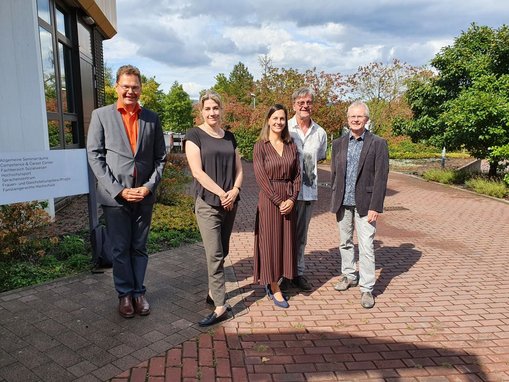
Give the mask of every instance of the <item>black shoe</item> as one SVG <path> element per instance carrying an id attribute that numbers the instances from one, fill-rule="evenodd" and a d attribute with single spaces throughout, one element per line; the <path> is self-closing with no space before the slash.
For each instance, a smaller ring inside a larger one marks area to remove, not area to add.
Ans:
<path id="1" fill-rule="evenodd" d="M 304 276 L 297 276 L 297 277 L 293 279 L 293 284 L 302 291 L 306 291 L 307 292 L 312 291 L 312 288 L 305 278 Z"/>
<path id="2" fill-rule="evenodd" d="M 214 312 L 213 312 L 203 319 L 198 322 L 198 326 L 203 327 L 210 326 L 225 320 L 229 318 L 229 312 L 232 308 L 228 308 L 219 316 Z"/>
<path id="3" fill-rule="evenodd" d="M 213 306 L 215 306 L 214 300 L 213 300 L 209 294 L 208 293 L 205 302 L 206 300 L 206 304 Z"/>
<path id="4" fill-rule="evenodd" d="M 282 279 L 279 285 L 281 291 L 283 292 L 287 292 L 292 288 L 292 284 L 290 280 L 286 278 L 282 278 Z"/>

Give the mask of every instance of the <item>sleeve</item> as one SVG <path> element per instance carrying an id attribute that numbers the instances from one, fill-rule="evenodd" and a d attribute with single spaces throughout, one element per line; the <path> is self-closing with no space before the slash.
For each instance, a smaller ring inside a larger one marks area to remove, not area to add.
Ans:
<path id="1" fill-rule="evenodd" d="M 389 159 L 387 142 L 381 138 L 377 144 L 375 162 L 375 172 L 374 187 L 369 207 L 370 210 L 376 211 L 379 213 L 383 213 L 383 206 L 386 193 L 389 169 Z"/>
<path id="2" fill-rule="evenodd" d="M 154 194 L 157 187 L 159 183 L 163 176 L 164 167 L 166 162 L 166 149 L 163 132 L 159 118 L 156 114 L 155 126 L 154 149 L 153 147 L 154 157 L 154 170 L 151 175 L 148 181 L 143 185 L 146 187 Z"/>
<path id="3" fill-rule="evenodd" d="M 87 136 L 87 154 L 89 165 L 98 181 L 107 191 L 114 199 L 125 187 L 117 181 L 106 161 L 106 148 L 104 126 L 99 114 L 97 110 L 93 110 L 91 117 L 91 120 Z"/>
<path id="4" fill-rule="evenodd" d="M 257 183 L 261 190 L 269 199 L 274 205 L 279 206 L 283 201 L 283 199 L 275 193 L 264 167 L 265 155 L 264 149 L 264 145 L 263 141 L 260 141 L 255 144 L 253 154 L 253 164 L 255 176 Z"/>
<path id="5" fill-rule="evenodd" d="M 336 174 L 336 166 L 335 162 L 337 141 L 335 139 L 332 143 L 331 157 L 330 164 L 330 180 L 331 188 L 334 189 L 334 185 Z"/>
<path id="6" fill-rule="evenodd" d="M 295 204 L 299 194 L 302 182 L 301 181 L 301 173 L 300 160 L 298 150 L 296 145 L 292 143 L 291 147 L 294 154 L 293 170 L 293 177 L 292 181 L 293 185 L 293 193 L 291 197 L 290 198 L 294 203 Z"/>
<path id="7" fill-rule="evenodd" d="M 238 145 L 236 139 L 235 134 L 231 133 L 233 132 L 226 131 L 226 133 L 231 135 L 231 139 L 233 144 L 234 149 L 237 149 Z"/>
<path id="8" fill-rule="evenodd" d="M 184 147 L 185 145 L 185 141 L 189 140 L 190 141 L 197 145 L 199 147 L 201 147 L 201 145 L 198 133 L 195 127 L 192 128 L 187 130 L 182 143 Z"/>
<path id="9" fill-rule="evenodd" d="M 322 133 L 320 139 L 320 144 L 317 159 L 319 161 L 324 160 L 326 159 L 327 145 L 327 133 L 322 128 Z"/>

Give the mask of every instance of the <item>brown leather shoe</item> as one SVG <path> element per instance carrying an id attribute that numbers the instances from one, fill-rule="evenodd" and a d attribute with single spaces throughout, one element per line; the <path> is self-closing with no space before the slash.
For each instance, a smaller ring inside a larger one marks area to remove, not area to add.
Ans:
<path id="1" fill-rule="evenodd" d="M 127 296 L 121 297 L 119 300 L 119 306 L 118 310 L 120 315 L 125 318 L 130 318 L 134 317 L 134 310 L 131 296 Z"/>
<path id="2" fill-rule="evenodd" d="M 140 295 L 140 296 L 133 299 L 135 312 L 141 316 L 145 316 L 150 314 L 150 306 L 144 295 Z"/>

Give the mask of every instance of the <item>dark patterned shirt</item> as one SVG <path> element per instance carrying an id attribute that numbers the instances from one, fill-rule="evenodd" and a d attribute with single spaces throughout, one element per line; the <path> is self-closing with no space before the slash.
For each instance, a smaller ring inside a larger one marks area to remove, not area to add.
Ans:
<path id="1" fill-rule="evenodd" d="M 355 206 L 355 188 L 357 179 L 358 169 L 358 165 L 364 141 L 365 132 L 356 140 L 350 132 L 349 139 L 348 149 L 347 156 L 347 164 L 345 184 L 345 190 L 344 199 L 342 204 L 346 206 Z"/>

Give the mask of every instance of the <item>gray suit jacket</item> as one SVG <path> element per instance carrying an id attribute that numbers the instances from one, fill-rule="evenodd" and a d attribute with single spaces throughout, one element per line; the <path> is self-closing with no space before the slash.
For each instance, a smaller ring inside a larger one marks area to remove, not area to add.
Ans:
<path id="1" fill-rule="evenodd" d="M 355 189 L 355 196 L 356 208 L 360 216 L 366 216 L 369 209 L 382 213 L 388 177 L 389 167 L 389 160 L 387 142 L 383 139 L 366 130 L 364 137 L 365 138 L 359 160 L 357 179 Z M 331 184 L 333 192 L 331 202 L 331 212 L 337 213 L 342 205 L 345 189 L 348 144 L 349 140 L 349 134 L 345 134 L 332 142 L 331 173 Z"/>
<path id="2" fill-rule="evenodd" d="M 140 203 L 147 204 L 154 204 L 156 187 L 161 179 L 165 162 L 166 150 L 162 128 L 157 114 L 143 107 L 139 116 L 139 128 L 136 152 L 133 154 L 120 112 L 117 109 L 116 104 L 112 104 L 93 111 L 87 137 L 87 150 L 89 164 L 98 181 L 97 188 L 97 195 L 98 203 L 109 206 L 120 206 L 128 203 L 119 195 L 124 188 L 145 186 L 152 192 Z M 133 177 L 136 167 L 136 179 Z"/>

